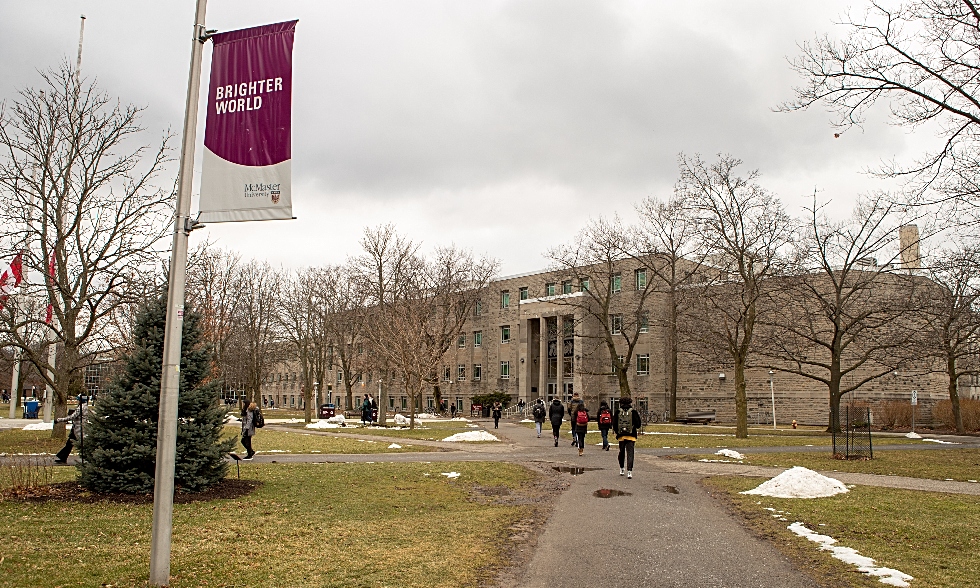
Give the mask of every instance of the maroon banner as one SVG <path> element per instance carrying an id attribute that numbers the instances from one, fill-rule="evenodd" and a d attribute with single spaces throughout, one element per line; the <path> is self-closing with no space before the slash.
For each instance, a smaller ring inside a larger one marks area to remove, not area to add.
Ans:
<path id="1" fill-rule="evenodd" d="M 292 50 L 295 26 L 296 20 L 217 34 L 211 37 L 214 46 L 207 109 L 199 220 L 203 222 L 225 222 L 292 218 L 291 199 L 291 118 Z"/>

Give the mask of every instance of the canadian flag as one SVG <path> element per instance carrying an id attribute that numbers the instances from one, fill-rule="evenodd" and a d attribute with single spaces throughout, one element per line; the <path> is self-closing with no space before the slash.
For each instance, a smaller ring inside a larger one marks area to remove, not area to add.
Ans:
<path id="1" fill-rule="evenodd" d="M 0 308 L 2 308 L 9 296 L 14 293 L 21 283 L 23 274 L 22 261 L 22 254 L 18 253 L 8 266 L 4 270 L 0 277 Z"/>

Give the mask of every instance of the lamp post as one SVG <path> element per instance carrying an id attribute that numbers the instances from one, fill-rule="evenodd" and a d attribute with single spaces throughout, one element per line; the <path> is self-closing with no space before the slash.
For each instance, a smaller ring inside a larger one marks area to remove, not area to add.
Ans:
<path id="1" fill-rule="evenodd" d="M 774 431 L 776 428 L 775 402 L 774 397 L 774 385 L 773 380 L 774 372 L 771 368 L 768 372 L 769 376 L 769 381 L 771 396 L 772 407 L 773 425 Z"/>

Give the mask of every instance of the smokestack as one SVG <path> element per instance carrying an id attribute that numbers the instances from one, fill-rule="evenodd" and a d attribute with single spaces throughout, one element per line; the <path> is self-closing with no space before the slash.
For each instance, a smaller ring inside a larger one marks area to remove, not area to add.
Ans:
<path id="1" fill-rule="evenodd" d="M 919 246 L 919 232 L 916 224 L 910 224 L 899 227 L 901 269 L 921 269 L 921 264 Z"/>

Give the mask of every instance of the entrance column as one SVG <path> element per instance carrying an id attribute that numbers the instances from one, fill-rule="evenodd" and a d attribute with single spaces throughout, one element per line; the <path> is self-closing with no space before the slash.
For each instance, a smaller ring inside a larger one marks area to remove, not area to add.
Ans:
<path id="1" fill-rule="evenodd" d="M 566 402 L 565 392 L 563 384 L 563 359 L 564 355 L 563 334 L 563 315 L 559 313 L 556 318 L 556 356 L 556 386 L 562 402 Z"/>
<path id="2" fill-rule="evenodd" d="M 539 382 L 538 386 L 539 392 L 539 396 L 543 398 L 547 401 L 548 367 L 548 361 L 547 346 L 548 348 L 547 319 L 543 315 L 539 320 L 540 325 L 539 342 Z"/>

